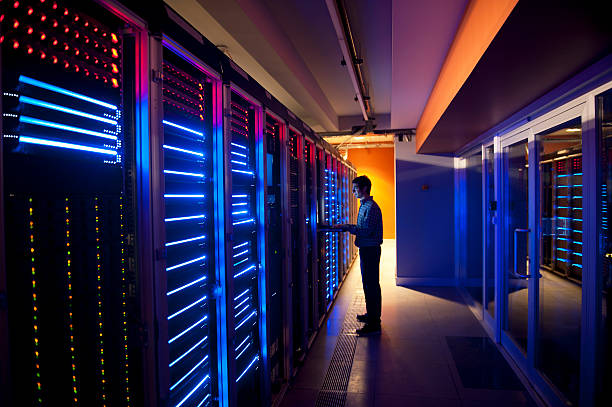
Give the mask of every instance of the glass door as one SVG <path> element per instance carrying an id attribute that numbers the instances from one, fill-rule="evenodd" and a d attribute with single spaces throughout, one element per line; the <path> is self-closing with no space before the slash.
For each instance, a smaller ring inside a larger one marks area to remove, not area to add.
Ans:
<path id="1" fill-rule="evenodd" d="M 533 181 L 529 175 L 530 161 L 528 133 L 526 132 L 502 144 L 503 170 L 502 198 L 504 213 L 504 217 L 502 237 L 503 247 L 502 280 L 505 303 L 505 308 L 502 323 L 502 341 L 511 342 L 510 348 L 518 350 L 524 361 L 528 350 L 529 303 L 534 300 L 529 280 L 533 274 L 529 269 L 531 251 L 529 245 L 533 235 L 529 220 L 530 204 L 530 195 L 529 190 Z"/>
<path id="2" fill-rule="evenodd" d="M 544 394 L 546 399 L 569 406 L 579 406 L 581 385 L 580 381 L 582 293 L 582 236 L 583 230 L 582 199 L 582 105 L 538 124 L 523 132 L 501 142 L 501 188 L 499 198 L 502 205 L 500 274 L 502 287 L 501 342 L 529 378 Z"/>

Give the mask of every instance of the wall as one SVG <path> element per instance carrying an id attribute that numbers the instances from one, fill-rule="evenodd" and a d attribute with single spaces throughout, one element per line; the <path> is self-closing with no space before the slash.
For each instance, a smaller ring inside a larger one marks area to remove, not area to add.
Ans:
<path id="1" fill-rule="evenodd" d="M 371 193 L 381 209 L 383 217 L 383 239 L 394 239 L 396 236 L 395 225 L 395 191 L 394 172 L 395 168 L 394 163 L 394 150 L 391 146 L 390 148 L 358 148 L 348 150 L 348 159 L 355 167 L 358 175 L 366 175 L 372 180 L 372 188 Z"/>
<path id="2" fill-rule="evenodd" d="M 454 254 L 454 159 L 449 157 L 415 154 L 416 141 L 408 142 L 396 142 L 395 147 L 396 169 L 396 219 L 397 277 L 396 281 L 398 285 L 455 285 Z"/>

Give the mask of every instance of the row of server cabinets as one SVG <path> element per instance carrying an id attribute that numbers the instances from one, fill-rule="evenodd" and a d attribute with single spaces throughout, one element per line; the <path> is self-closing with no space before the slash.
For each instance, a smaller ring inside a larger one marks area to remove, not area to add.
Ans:
<path id="1" fill-rule="evenodd" d="M 2 137 L 0 154 L 0 405 L 123 406 L 233 406 L 273 404 L 291 380 L 323 322 L 356 253 L 348 234 L 318 233 L 318 226 L 356 221 L 356 203 L 349 190 L 355 169 L 297 118 L 172 11 L 154 2 L 137 12 L 120 3 L 49 0 L 1 1 Z"/>

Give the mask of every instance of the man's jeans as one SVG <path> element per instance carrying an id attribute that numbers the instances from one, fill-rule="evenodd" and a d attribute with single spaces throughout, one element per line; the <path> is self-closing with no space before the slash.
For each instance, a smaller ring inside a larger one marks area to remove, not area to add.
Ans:
<path id="1" fill-rule="evenodd" d="M 381 246 L 372 246 L 370 247 L 363 247 L 359 248 L 360 262 L 362 281 L 365 297 L 368 320 L 368 324 L 380 325 L 381 309 L 381 290 L 379 280 L 379 266 L 381 254 Z"/>

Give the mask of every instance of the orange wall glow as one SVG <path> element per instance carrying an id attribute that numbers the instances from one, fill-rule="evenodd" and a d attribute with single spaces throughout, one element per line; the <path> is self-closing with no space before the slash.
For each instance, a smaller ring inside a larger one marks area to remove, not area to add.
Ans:
<path id="1" fill-rule="evenodd" d="M 395 167 L 394 148 L 390 148 L 380 148 L 348 149 L 348 159 L 354 166 L 358 175 L 367 175 L 372 182 L 372 189 L 371 193 L 381 209 L 383 217 L 383 239 L 395 239 L 395 188 L 394 171 Z"/>

